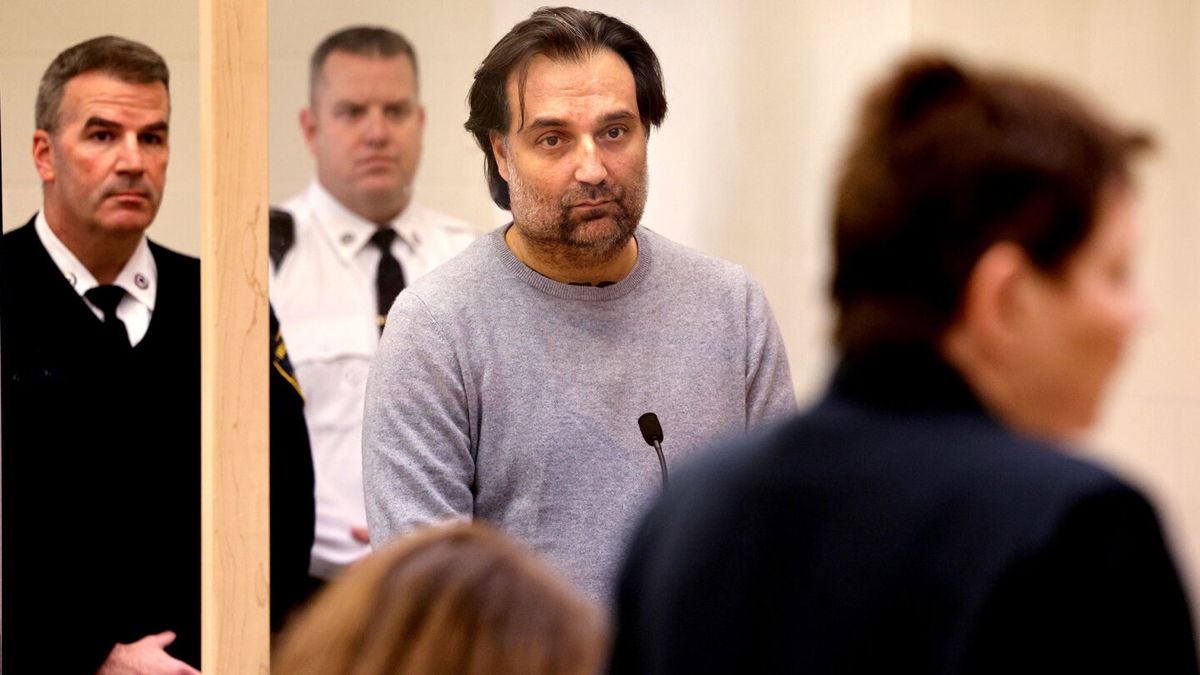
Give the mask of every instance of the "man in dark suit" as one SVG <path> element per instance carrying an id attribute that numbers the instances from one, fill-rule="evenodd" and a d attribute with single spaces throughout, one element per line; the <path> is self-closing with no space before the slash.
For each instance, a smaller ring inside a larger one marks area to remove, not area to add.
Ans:
<path id="1" fill-rule="evenodd" d="M 836 337 L 843 356 L 827 396 L 810 411 L 715 454 L 679 477 L 636 534 L 620 580 L 613 673 L 791 672 L 836 673 L 1198 672 L 1189 607 L 1153 510 L 1139 492 L 1102 468 L 1064 452 L 1069 440 L 1092 423 L 1105 385 L 1141 310 L 1129 271 L 1135 229 L 1128 161 L 1148 139 L 1119 128 L 1047 82 L 967 70 L 938 58 L 913 58 L 871 93 L 843 169 L 836 205 L 834 297 L 839 312 Z"/>
<path id="2" fill-rule="evenodd" d="M 3 658 L 9 672 L 198 672 L 200 643 L 199 340 L 199 262 L 150 242 L 145 235 L 162 199 L 168 159 L 169 117 L 168 70 L 161 57 L 145 45 L 112 36 L 85 41 L 60 53 L 43 76 L 37 101 L 33 157 L 43 184 L 43 207 L 28 224 L 4 236 L 0 252 L 0 314 L 3 384 Z"/>
<path id="3" fill-rule="evenodd" d="M 3 379 L 3 659 L 10 672 L 188 673 L 199 665 L 200 460 L 199 455 L 199 263 L 149 241 L 144 234 L 156 215 L 164 187 L 168 155 L 168 69 L 161 57 L 145 45 L 111 36 L 86 41 L 61 53 L 44 74 L 37 102 L 34 159 L 44 185 L 44 208 L 25 226 L 5 236 L 0 247 L 0 373 Z M 300 396 L 280 332 L 271 315 L 271 513 L 278 514 L 271 532 L 272 628 L 278 630 L 289 611 L 305 597 L 314 518 L 313 471 Z"/>

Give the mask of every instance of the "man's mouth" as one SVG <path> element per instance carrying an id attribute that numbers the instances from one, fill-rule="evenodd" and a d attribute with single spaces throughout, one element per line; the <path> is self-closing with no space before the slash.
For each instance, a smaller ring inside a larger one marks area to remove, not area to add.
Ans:
<path id="1" fill-rule="evenodd" d="M 363 167 L 370 168 L 393 167 L 397 162 L 397 158 L 383 155 L 373 155 L 362 158 L 357 163 Z"/>
<path id="2" fill-rule="evenodd" d="M 149 200 L 149 193 L 137 190 L 121 190 L 109 193 L 109 197 L 122 202 L 145 202 Z"/>

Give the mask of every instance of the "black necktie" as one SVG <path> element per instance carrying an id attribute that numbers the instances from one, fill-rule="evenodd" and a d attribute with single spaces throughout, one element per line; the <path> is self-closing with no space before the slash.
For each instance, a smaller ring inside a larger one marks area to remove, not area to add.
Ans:
<path id="1" fill-rule="evenodd" d="M 404 274 L 399 262 L 391 253 L 391 245 L 397 235 L 395 231 L 389 227 L 380 227 L 371 238 L 371 242 L 381 251 L 376 278 L 378 327 L 382 333 L 388 312 L 397 296 L 405 287 Z"/>
<path id="2" fill-rule="evenodd" d="M 125 290 L 119 286 L 111 285 L 101 285 L 88 290 L 84 293 L 88 300 L 102 311 L 104 316 L 103 329 L 111 344 L 119 349 L 127 350 L 131 349 L 131 345 L 126 327 L 122 320 L 116 316 L 116 308 L 125 294 Z"/>

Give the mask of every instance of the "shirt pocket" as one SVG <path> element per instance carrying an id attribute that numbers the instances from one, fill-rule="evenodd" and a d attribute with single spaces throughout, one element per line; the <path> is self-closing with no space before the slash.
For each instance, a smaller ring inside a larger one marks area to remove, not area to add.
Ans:
<path id="1" fill-rule="evenodd" d="M 324 320 L 302 320 L 283 327 L 284 336 L 301 389 L 305 397 L 305 414 L 310 429 L 317 434 L 339 428 L 357 431 L 361 424 L 366 381 L 379 333 L 366 322 L 328 318 Z"/>

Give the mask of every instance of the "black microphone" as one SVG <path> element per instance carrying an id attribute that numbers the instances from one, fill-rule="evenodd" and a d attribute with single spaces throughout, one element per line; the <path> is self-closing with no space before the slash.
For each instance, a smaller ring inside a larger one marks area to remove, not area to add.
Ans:
<path id="1" fill-rule="evenodd" d="M 661 425 L 655 413 L 648 412 L 638 417 L 638 424 L 645 442 L 653 447 L 656 451 L 660 464 L 663 488 L 667 486 L 667 468 L 661 445 L 664 435 Z"/>

